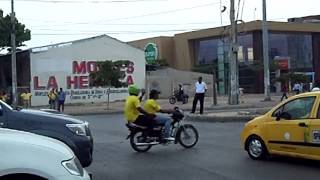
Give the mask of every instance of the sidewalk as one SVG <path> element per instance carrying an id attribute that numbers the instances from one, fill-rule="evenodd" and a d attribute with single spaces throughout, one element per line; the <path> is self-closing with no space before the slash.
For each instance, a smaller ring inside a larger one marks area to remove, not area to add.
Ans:
<path id="1" fill-rule="evenodd" d="M 275 105 L 279 103 L 280 96 L 274 95 L 271 96 L 272 101 L 263 101 L 265 95 L 261 94 L 246 94 L 244 97 L 244 102 L 237 105 L 228 105 L 228 96 L 221 96 L 217 98 L 218 105 L 214 106 L 213 105 L 212 97 L 206 97 L 204 105 L 204 114 L 199 116 L 199 102 L 197 106 L 196 114 L 189 114 L 190 110 L 191 112 L 193 98 L 190 98 L 188 104 L 182 104 L 180 101 L 173 105 L 169 104 L 168 99 L 159 99 L 158 101 L 163 109 L 171 109 L 177 106 L 183 110 L 184 110 L 188 120 L 205 121 L 214 121 L 223 122 L 236 120 L 237 121 L 246 121 L 250 119 L 258 114 L 263 114 L 268 110 Z M 65 113 L 72 115 L 84 115 L 107 114 L 118 114 L 123 113 L 124 101 L 119 101 L 115 102 L 110 102 L 108 109 L 107 103 L 101 103 L 79 104 L 70 104 L 65 106 Z"/>

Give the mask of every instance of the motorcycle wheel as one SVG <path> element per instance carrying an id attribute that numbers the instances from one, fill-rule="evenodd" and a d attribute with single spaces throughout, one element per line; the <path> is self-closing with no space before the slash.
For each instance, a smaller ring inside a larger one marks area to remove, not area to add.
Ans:
<path id="1" fill-rule="evenodd" d="M 144 134 L 140 131 L 141 132 L 136 132 L 131 135 L 130 138 L 130 144 L 133 149 L 138 152 L 146 152 L 153 146 L 151 145 L 146 145 L 140 146 L 136 144 L 139 143 L 139 140 L 144 138 L 143 135 Z"/>
<path id="2" fill-rule="evenodd" d="M 180 127 L 177 133 L 177 135 L 176 137 L 180 145 L 186 148 L 191 148 L 197 144 L 198 140 L 199 137 L 198 132 L 194 126 L 190 124 L 184 124 L 184 125 Z"/>
<path id="3" fill-rule="evenodd" d="M 169 98 L 169 103 L 171 104 L 175 104 L 176 102 L 176 98 L 172 96 L 170 97 Z"/>

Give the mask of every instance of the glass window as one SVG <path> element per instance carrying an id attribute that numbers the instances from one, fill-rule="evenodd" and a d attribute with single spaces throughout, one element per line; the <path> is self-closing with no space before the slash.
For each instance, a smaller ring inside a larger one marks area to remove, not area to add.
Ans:
<path id="1" fill-rule="evenodd" d="M 196 40 L 194 41 L 195 62 L 196 65 L 207 64 L 212 64 L 217 63 L 218 57 L 218 52 L 219 44 L 220 44 L 223 45 L 223 43 L 221 44 L 221 39 L 217 38 L 213 38 L 209 39 L 202 39 Z M 253 51 L 252 50 L 253 46 L 253 38 L 252 34 L 243 34 L 238 36 L 238 40 L 239 50 L 238 55 L 240 63 L 241 62 L 245 62 L 252 61 L 253 57 Z M 229 43 L 227 38 L 222 40 L 224 41 L 224 52 L 228 53 L 228 49 L 227 47 Z M 251 56 L 250 52 L 251 50 L 252 54 Z"/>
<path id="2" fill-rule="evenodd" d="M 306 97 L 302 98 L 299 98 L 291 101 L 282 106 L 275 111 L 272 116 L 274 117 L 279 114 L 284 112 L 288 113 L 291 117 L 292 120 L 301 119 L 305 119 L 310 117 L 311 112 L 315 99 L 315 97 Z"/>
<path id="3" fill-rule="evenodd" d="M 244 57 L 243 50 L 243 46 L 239 46 L 237 56 L 238 54 L 238 61 L 240 62 L 244 62 Z"/>
<path id="4" fill-rule="evenodd" d="M 253 56 L 253 48 L 248 48 L 248 60 L 249 62 L 253 62 L 254 57 Z"/>
<path id="5" fill-rule="evenodd" d="M 311 71 L 313 70 L 313 66 L 312 45 L 312 38 L 311 34 L 293 33 L 282 34 L 278 33 L 270 33 L 269 36 L 269 53 L 271 61 L 272 62 L 275 58 L 276 57 L 285 57 L 289 59 L 290 59 L 290 69 L 300 71 Z"/>
<path id="6" fill-rule="evenodd" d="M 195 42 L 195 55 L 196 63 L 197 65 L 208 64 L 213 64 L 215 60 L 216 62 L 218 58 L 218 46 L 219 40 L 217 39 L 209 39 L 207 40 L 199 40 Z"/>

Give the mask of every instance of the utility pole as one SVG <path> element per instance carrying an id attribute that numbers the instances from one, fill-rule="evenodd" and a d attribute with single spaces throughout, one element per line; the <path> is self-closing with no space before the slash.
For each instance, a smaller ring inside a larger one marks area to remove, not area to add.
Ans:
<path id="1" fill-rule="evenodd" d="M 11 27 L 12 25 L 11 32 L 11 50 L 12 56 L 11 60 L 12 70 L 12 94 L 13 100 L 12 102 L 14 107 L 17 106 L 17 78 L 16 61 L 16 45 L 15 28 L 15 19 L 14 4 L 14 0 L 11 0 Z"/>
<path id="2" fill-rule="evenodd" d="M 237 33 L 235 17 L 235 11 L 234 7 L 235 5 L 234 0 L 230 0 L 231 7 L 230 8 L 230 15 L 231 29 L 231 33 L 229 53 L 229 71 L 230 85 L 229 104 L 233 105 L 238 104 L 239 104 L 238 95 L 238 74 L 237 51 Z"/>
<path id="3" fill-rule="evenodd" d="M 269 55 L 268 34 L 266 12 L 266 0 L 262 0 L 263 2 L 263 20 L 262 25 L 263 43 L 263 53 L 264 71 L 264 89 L 265 101 L 269 101 L 271 100 L 270 93 L 270 82 L 269 63 Z"/>

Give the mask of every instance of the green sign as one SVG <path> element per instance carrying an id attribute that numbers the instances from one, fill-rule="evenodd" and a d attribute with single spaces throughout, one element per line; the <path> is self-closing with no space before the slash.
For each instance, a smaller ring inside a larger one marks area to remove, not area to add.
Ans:
<path id="1" fill-rule="evenodd" d="M 155 64 L 155 62 L 158 58 L 158 51 L 157 47 L 155 43 L 148 43 L 145 47 L 145 57 L 147 64 Z"/>

